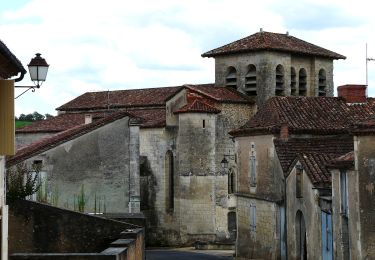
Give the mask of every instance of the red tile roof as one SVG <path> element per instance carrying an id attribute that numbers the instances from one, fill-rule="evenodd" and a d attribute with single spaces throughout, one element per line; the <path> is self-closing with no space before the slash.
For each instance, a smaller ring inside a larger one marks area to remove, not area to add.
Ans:
<path id="1" fill-rule="evenodd" d="M 85 115 L 89 114 L 92 115 L 93 119 L 97 119 L 105 117 L 108 114 L 105 112 L 97 112 L 95 113 L 71 113 L 63 114 L 44 120 L 35 122 L 30 125 L 25 126 L 21 128 L 16 129 L 16 133 L 29 133 L 46 132 L 50 133 L 63 131 L 85 123 Z"/>
<path id="2" fill-rule="evenodd" d="M 43 152 L 51 149 L 61 144 L 90 132 L 103 126 L 110 123 L 130 115 L 133 124 L 137 124 L 141 123 L 141 119 L 134 117 L 125 111 L 121 111 L 111 114 L 104 118 L 85 125 L 80 125 L 61 132 L 56 134 L 37 141 L 27 146 L 20 148 L 14 156 L 10 156 L 6 158 L 6 163 L 7 167 L 9 167 L 25 160 Z"/>
<path id="3" fill-rule="evenodd" d="M 375 119 L 374 117 L 367 120 L 363 120 L 365 121 L 355 123 L 352 128 L 351 131 L 354 135 L 375 135 Z"/>
<path id="4" fill-rule="evenodd" d="M 268 100 L 247 123 L 238 129 L 231 131 L 230 134 L 234 136 L 249 135 L 269 133 L 279 133 L 281 125 L 287 125 L 289 133 L 300 134 L 328 134 L 347 133 L 354 123 L 371 118 L 375 115 L 375 99 L 368 98 L 367 103 L 359 104 L 347 104 L 343 99 L 335 97 L 273 97 Z"/>
<path id="5" fill-rule="evenodd" d="M 327 162 L 327 167 L 330 168 L 342 169 L 342 168 L 346 169 L 354 167 L 354 151 L 352 151 L 348 153 L 333 159 L 328 164 Z"/>
<path id="6" fill-rule="evenodd" d="M 166 123 L 166 109 L 164 108 L 154 108 L 152 109 L 137 109 L 127 110 L 129 114 L 133 115 L 140 118 L 144 119 L 142 124 L 139 126 L 142 128 L 156 128 L 165 127 Z"/>
<path id="7" fill-rule="evenodd" d="M 222 111 L 218 109 L 217 109 L 213 106 L 203 102 L 204 101 L 197 99 L 193 99 L 195 100 L 192 100 L 187 104 L 181 108 L 173 112 L 176 114 L 181 113 L 219 113 Z"/>
<path id="8" fill-rule="evenodd" d="M 347 153 L 353 150 L 353 140 L 351 136 L 341 137 L 309 138 L 291 138 L 286 140 L 282 139 L 275 139 L 274 142 L 275 147 L 279 161 L 284 173 L 287 174 L 291 166 L 297 155 L 306 154 L 327 154 L 334 155 L 337 157 Z"/>
<path id="9" fill-rule="evenodd" d="M 336 156 L 335 154 L 319 153 L 305 153 L 297 155 L 297 159 L 302 165 L 304 170 L 309 177 L 311 181 L 314 186 L 323 187 L 329 187 L 331 184 L 331 175 L 329 171 L 326 167 L 326 164 L 330 162 Z"/>
<path id="10" fill-rule="evenodd" d="M 213 84 L 204 84 L 202 85 L 184 85 L 184 87 L 191 91 L 195 92 L 204 96 L 205 97 L 221 103 L 255 103 L 247 95 L 243 94 L 232 88 L 222 87 L 217 87 Z"/>
<path id="11" fill-rule="evenodd" d="M 204 57 L 212 57 L 236 53 L 250 52 L 264 50 L 271 50 L 292 53 L 305 55 L 318 56 L 325 57 L 333 59 L 345 59 L 346 57 L 337 53 L 328 50 L 313 44 L 307 42 L 287 34 L 283 34 L 267 32 L 259 32 L 244 38 L 207 52 L 201 55 Z"/>
<path id="12" fill-rule="evenodd" d="M 103 109 L 110 107 L 111 108 L 145 107 L 151 107 L 164 106 L 167 99 L 181 89 L 182 89 L 181 85 L 176 87 L 150 88 L 146 89 L 135 89 L 111 91 L 93 92 L 88 92 L 57 108 L 56 110 L 63 111 L 71 111 Z"/>

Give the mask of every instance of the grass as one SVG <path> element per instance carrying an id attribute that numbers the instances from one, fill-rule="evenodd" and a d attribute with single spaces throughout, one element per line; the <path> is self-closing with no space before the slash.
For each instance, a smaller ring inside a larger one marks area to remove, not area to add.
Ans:
<path id="1" fill-rule="evenodd" d="M 32 124 L 34 122 L 26 121 L 20 121 L 16 120 L 15 123 L 15 127 L 16 129 L 24 126 Z"/>

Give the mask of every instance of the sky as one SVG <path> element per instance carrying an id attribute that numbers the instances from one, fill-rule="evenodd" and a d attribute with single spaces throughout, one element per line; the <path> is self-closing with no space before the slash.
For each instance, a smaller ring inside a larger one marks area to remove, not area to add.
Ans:
<path id="1" fill-rule="evenodd" d="M 140 0 L 134 1 L 120 0 L 0 0 L 0 38 L 17 57 L 27 70 L 27 65 L 37 52 L 41 53 L 50 65 L 47 80 L 39 90 L 25 94 L 15 101 L 16 115 L 36 112 L 56 115 L 55 108 L 88 91 L 97 91 L 172 86 L 214 82 L 214 58 L 201 58 L 202 53 L 252 34 L 258 32 L 261 27 L 265 31 L 290 34 L 296 37 L 344 55 L 348 59 L 334 61 L 334 79 L 335 87 L 345 84 L 366 84 L 366 42 L 368 46 L 368 57 L 375 58 L 375 16 L 372 1 L 332 0 L 264 0 L 260 1 L 240 0 Z M 375 61 L 368 64 L 369 81 L 368 96 L 375 96 Z M 24 79 L 16 85 L 31 85 L 28 73 Z"/>

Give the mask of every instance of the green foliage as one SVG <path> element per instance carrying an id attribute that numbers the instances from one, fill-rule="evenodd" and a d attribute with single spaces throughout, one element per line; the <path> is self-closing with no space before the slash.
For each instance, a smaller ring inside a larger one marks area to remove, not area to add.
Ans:
<path id="1" fill-rule="evenodd" d="M 32 124 L 32 122 L 28 121 L 20 121 L 16 120 L 15 123 L 15 128 L 19 128 L 24 126 Z"/>
<path id="2" fill-rule="evenodd" d="M 24 199 L 28 196 L 33 194 L 39 190 L 41 184 L 38 181 L 38 176 L 41 169 L 41 165 L 35 165 L 30 168 L 24 163 L 20 163 L 14 167 L 7 170 L 6 176 L 7 192 L 6 197 L 7 195 L 7 200 L 12 201 L 18 199 Z"/>
<path id="3" fill-rule="evenodd" d="M 48 114 L 43 115 L 35 111 L 36 112 L 34 112 L 30 114 L 19 114 L 21 115 L 17 118 L 16 116 L 15 119 L 17 121 L 23 121 L 30 122 L 39 121 L 52 118 L 53 117 L 52 115 L 47 113 Z"/>
<path id="4" fill-rule="evenodd" d="M 81 191 L 79 195 L 74 195 L 74 210 L 81 212 L 83 212 L 85 211 L 85 207 L 87 200 L 86 196 L 85 195 L 84 186 L 82 183 L 81 190 Z"/>

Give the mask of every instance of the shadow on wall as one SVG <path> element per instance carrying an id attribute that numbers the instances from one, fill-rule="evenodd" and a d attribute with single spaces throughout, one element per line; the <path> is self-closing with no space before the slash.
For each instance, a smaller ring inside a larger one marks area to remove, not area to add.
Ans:
<path id="1" fill-rule="evenodd" d="M 79 255 L 80 259 L 103 259 L 100 257 L 106 255 L 105 259 L 116 259 L 116 257 L 124 257 L 120 259 L 144 259 L 144 229 L 138 226 L 122 222 L 89 215 L 54 207 L 47 205 L 25 200 L 19 200 L 9 204 L 9 247 L 10 259 L 46 259 L 47 253 L 52 254 L 54 258 L 68 259 L 75 256 Z"/>

